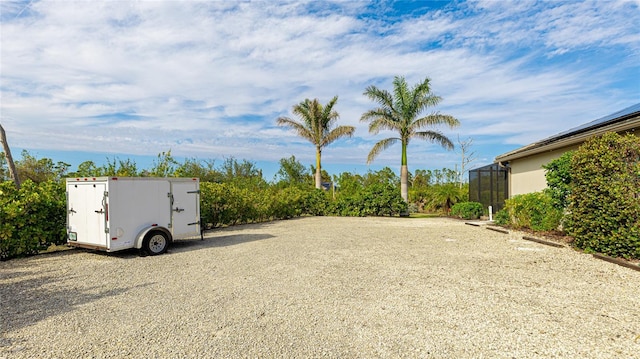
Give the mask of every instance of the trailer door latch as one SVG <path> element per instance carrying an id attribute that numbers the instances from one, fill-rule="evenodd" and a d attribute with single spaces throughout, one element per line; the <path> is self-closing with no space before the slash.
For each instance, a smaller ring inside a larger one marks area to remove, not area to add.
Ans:
<path id="1" fill-rule="evenodd" d="M 180 208 L 176 207 L 174 210 L 174 211 L 179 213 L 185 210 L 185 209 Z"/>

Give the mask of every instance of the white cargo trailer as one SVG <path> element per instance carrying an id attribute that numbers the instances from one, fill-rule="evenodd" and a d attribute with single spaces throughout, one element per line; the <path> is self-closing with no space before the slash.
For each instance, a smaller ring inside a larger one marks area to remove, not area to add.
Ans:
<path id="1" fill-rule="evenodd" d="M 67 224 L 68 244 L 72 246 L 102 250 L 110 252 L 133 248 L 137 248 L 148 254 L 153 255 L 164 253 L 173 240 L 201 236 L 199 197 L 199 178 L 156 178 L 134 177 L 89 177 L 87 178 L 66 178 L 67 208 Z"/>

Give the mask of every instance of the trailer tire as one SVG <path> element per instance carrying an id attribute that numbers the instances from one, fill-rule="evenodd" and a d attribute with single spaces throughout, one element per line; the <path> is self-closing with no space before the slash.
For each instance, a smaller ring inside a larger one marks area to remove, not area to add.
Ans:
<path id="1" fill-rule="evenodd" d="M 150 255 L 157 255 L 165 253 L 167 251 L 169 243 L 169 239 L 167 234 L 161 231 L 151 231 L 145 235 L 142 247 L 143 251 Z"/>

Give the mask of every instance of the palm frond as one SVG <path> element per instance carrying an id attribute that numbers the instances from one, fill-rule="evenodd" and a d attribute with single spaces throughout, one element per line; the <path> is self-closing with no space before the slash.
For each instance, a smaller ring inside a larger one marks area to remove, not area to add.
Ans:
<path id="1" fill-rule="evenodd" d="M 367 159 L 367 164 L 370 164 L 380 153 L 388 148 L 400 140 L 399 138 L 388 138 L 380 141 L 375 144 L 369 153 Z"/>
<path id="2" fill-rule="evenodd" d="M 306 139 L 315 144 L 314 140 L 315 140 L 313 135 L 309 129 L 305 125 L 301 123 L 286 117 L 279 117 L 276 121 L 279 126 L 288 127 L 294 130 L 298 136 L 302 137 L 302 138 Z"/>
<path id="3" fill-rule="evenodd" d="M 454 149 L 454 144 L 445 135 L 438 131 L 422 131 L 413 133 L 413 137 L 419 138 L 430 142 L 434 142 L 440 144 L 444 148 L 450 150 Z"/>
<path id="4" fill-rule="evenodd" d="M 333 129 L 326 134 L 323 139 L 322 145 L 323 147 L 330 144 L 336 140 L 343 137 L 351 137 L 355 131 L 355 126 L 340 126 Z"/>
<path id="5" fill-rule="evenodd" d="M 402 118 L 405 119 L 412 116 L 410 115 L 411 111 L 410 100 L 410 95 L 409 91 L 408 86 L 404 77 L 400 76 L 396 76 L 393 81 L 394 89 L 394 99 L 396 103 L 396 109 L 402 114 Z"/>
<path id="6" fill-rule="evenodd" d="M 373 85 L 369 85 L 365 90 L 363 94 L 373 101 L 377 102 L 383 107 L 394 109 L 393 96 L 388 91 L 379 89 Z"/>
<path id="7" fill-rule="evenodd" d="M 449 115 L 444 115 L 437 113 L 435 113 L 416 120 L 412 123 L 412 128 L 417 129 L 436 126 L 441 125 L 446 125 L 450 128 L 455 128 L 460 124 L 459 120 Z"/>

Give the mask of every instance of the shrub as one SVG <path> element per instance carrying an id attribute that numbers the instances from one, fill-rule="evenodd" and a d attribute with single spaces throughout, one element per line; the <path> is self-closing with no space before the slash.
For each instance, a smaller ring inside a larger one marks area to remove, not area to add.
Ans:
<path id="1" fill-rule="evenodd" d="M 494 218 L 495 223 L 499 225 L 507 225 L 511 224 L 509 213 L 507 209 L 502 209 L 497 212 Z"/>
<path id="2" fill-rule="evenodd" d="M 536 192 L 526 194 L 518 195 L 506 200 L 504 209 L 508 215 L 508 223 L 516 228 L 527 228 L 539 231 L 546 231 L 555 230 L 559 227 L 562 216 L 562 211 L 553 206 L 553 201 L 550 195 L 544 192 Z M 501 216 L 506 216 L 502 213 Z"/>
<path id="3" fill-rule="evenodd" d="M 66 240 L 66 203 L 65 190 L 62 184 L 52 181 L 37 183 L 28 180 L 22 183 L 20 190 L 17 190 L 13 182 L 7 181 L 0 183 L 0 260 L 15 257 L 36 254 L 54 244 L 63 244 Z"/>
<path id="4" fill-rule="evenodd" d="M 477 202 L 462 202 L 456 204 L 452 206 L 451 211 L 451 215 L 457 217 L 464 219 L 475 219 L 480 218 L 483 214 L 484 210 L 482 204 Z"/>
<path id="5" fill-rule="evenodd" d="M 563 210 L 569 206 L 569 197 L 571 193 L 571 161 L 574 151 L 568 151 L 558 158 L 543 166 L 545 173 L 546 180 L 548 187 L 544 190 L 551 196 L 553 205 L 557 208 Z"/>
<path id="6" fill-rule="evenodd" d="M 574 237 L 574 244 L 581 249 L 598 252 L 610 255 L 631 258 L 640 258 L 640 138 L 632 135 L 621 136 L 612 132 L 585 142 L 575 153 L 571 163 L 572 183 L 567 225 L 568 232 Z"/>
<path id="7" fill-rule="evenodd" d="M 396 186 L 386 183 L 375 183 L 365 187 L 354 195 L 350 196 L 341 197 L 334 201 L 330 207 L 330 214 L 342 216 L 393 216 L 407 211 L 407 204 L 402 198 Z"/>

